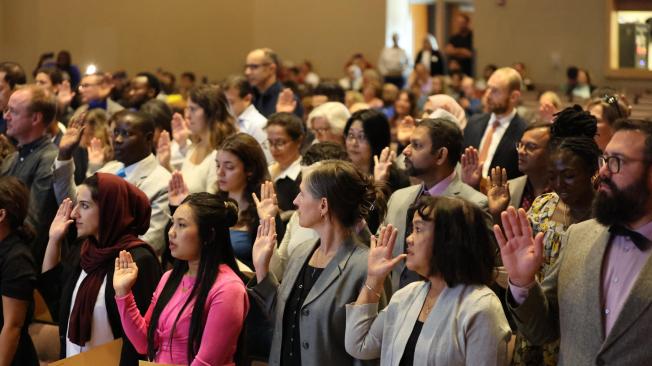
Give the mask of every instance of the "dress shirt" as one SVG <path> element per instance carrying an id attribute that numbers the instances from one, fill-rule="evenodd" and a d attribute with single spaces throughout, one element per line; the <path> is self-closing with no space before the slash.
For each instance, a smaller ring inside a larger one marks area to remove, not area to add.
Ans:
<path id="1" fill-rule="evenodd" d="M 477 150 L 481 151 L 483 146 L 482 145 L 486 139 L 487 135 L 490 130 L 493 123 L 497 120 L 499 124 L 494 131 L 485 162 L 482 169 L 482 173 L 483 177 L 487 177 L 488 175 L 491 162 L 500 143 L 511 121 L 515 116 L 517 112 L 515 107 L 509 114 L 499 118 L 495 113 L 492 113 L 482 138 L 480 147 L 479 145 Z"/>
<path id="2" fill-rule="evenodd" d="M 603 324 L 605 337 L 609 334 L 625 303 L 642 269 L 652 253 L 652 249 L 648 248 L 644 251 L 639 250 L 627 236 L 613 236 L 613 237 L 604 257 L 601 282 L 601 303 L 603 318 Z M 528 290 L 533 284 L 523 287 L 518 287 L 510 282 L 509 287 L 514 299 L 518 304 L 522 304 L 528 296 Z M 635 230 L 652 241 L 652 221 Z"/>
<path id="3" fill-rule="evenodd" d="M 387 47 L 382 50 L 378 66 L 380 73 L 384 76 L 401 76 L 409 66 L 409 60 L 404 50 L 398 47 Z"/>
<path id="4" fill-rule="evenodd" d="M 268 164 L 275 162 L 268 147 L 264 142 L 267 140 L 267 134 L 265 130 L 267 123 L 267 118 L 260 113 L 252 103 L 238 116 L 237 120 L 240 132 L 247 133 L 256 139 L 261 146 L 265 155 Z"/>
<path id="5" fill-rule="evenodd" d="M 426 190 L 430 196 L 439 196 L 443 194 L 450 184 L 455 178 L 456 174 L 455 170 L 453 170 L 453 171 L 450 175 L 439 182 L 433 186 L 429 189 Z"/>

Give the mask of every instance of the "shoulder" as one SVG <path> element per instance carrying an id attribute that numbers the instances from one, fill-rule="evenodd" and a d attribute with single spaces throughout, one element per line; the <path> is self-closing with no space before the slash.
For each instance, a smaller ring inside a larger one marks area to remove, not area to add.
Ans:
<path id="1" fill-rule="evenodd" d="M 490 289 L 486 286 L 482 285 L 459 285 L 454 288 L 451 294 L 455 295 L 460 300 L 460 317 L 464 322 L 480 314 L 498 314 L 503 312 L 501 303 L 497 295 Z"/>
<path id="2" fill-rule="evenodd" d="M 3 267 L 16 268 L 22 268 L 24 265 L 28 270 L 35 269 L 35 262 L 30 248 L 28 244 L 17 236 L 13 235 L 5 239 L 0 248 L 0 263 L 2 263 Z"/>
<path id="3" fill-rule="evenodd" d="M 407 187 L 396 190 L 390 197 L 390 202 L 395 201 L 398 199 L 404 199 L 411 196 L 412 195 L 416 196 L 421 188 L 421 185 L 417 184 L 416 185 L 412 185 Z M 408 202 L 409 205 L 413 202 Z"/>
<path id="4" fill-rule="evenodd" d="M 146 263 L 154 261 L 154 262 L 158 263 L 158 260 L 151 250 L 143 246 L 140 246 L 129 249 L 128 251 L 132 256 L 135 262 L 139 263 Z M 145 244 L 148 245 L 150 244 Z"/>
<path id="5" fill-rule="evenodd" d="M 419 292 L 429 285 L 424 281 L 417 281 L 409 284 L 395 292 L 392 296 L 390 300 L 390 304 L 399 304 L 406 301 L 406 300 L 411 299 L 418 295 Z"/>
<path id="6" fill-rule="evenodd" d="M 526 129 L 528 125 L 528 122 L 524 119 L 517 113 L 514 117 L 510 123 L 513 125 L 517 126 L 519 131 L 522 131 Z"/>
<path id="7" fill-rule="evenodd" d="M 125 166 L 120 162 L 116 160 L 113 160 L 108 162 L 97 171 L 101 172 L 114 174 L 119 170 Z"/>
<path id="8" fill-rule="evenodd" d="M 549 193 L 545 193 L 535 198 L 531 206 L 530 210 L 533 214 L 537 214 L 542 211 L 547 211 L 547 209 L 554 209 L 559 201 L 559 197 L 556 193 L 553 192 Z"/>
<path id="9" fill-rule="evenodd" d="M 219 267 L 219 272 L 216 280 L 212 287 L 211 291 L 215 294 L 222 293 L 228 293 L 233 295 L 238 294 L 242 294 L 246 293 L 245 285 L 242 280 L 229 266 L 225 264 L 221 264 Z"/>
<path id="10" fill-rule="evenodd" d="M 468 122 L 467 127 L 471 127 L 484 121 L 489 119 L 491 114 L 485 113 L 482 114 L 477 114 L 471 117 Z"/>

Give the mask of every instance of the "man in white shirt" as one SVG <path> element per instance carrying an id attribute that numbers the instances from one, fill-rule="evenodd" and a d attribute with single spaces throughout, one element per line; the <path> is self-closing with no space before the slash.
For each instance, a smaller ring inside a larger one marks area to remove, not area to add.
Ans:
<path id="1" fill-rule="evenodd" d="M 390 83 L 395 85 L 400 89 L 402 89 L 405 83 L 405 74 L 409 66 L 409 59 L 405 51 L 398 46 L 398 41 L 399 37 L 397 33 L 394 33 L 392 37 L 393 45 L 392 47 L 385 47 L 381 52 L 378 64 L 378 68 L 381 74 L 384 78 L 385 83 Z"/>
<path id="2" fill-rule="evenodd" d="M 528 123 L 517 115 L 516 107 L 520 97 L 522 80 L 517 71 L 509 67 L 505 67 L 495 71 L 488 81 L 485 97 L 489 113 L 472 116 L 464 130 L 464 144 L 467 149 L 462 157 L 463 179 L 469 185 L 478 188 L 482 177 L 486 177 L 491 168 L 499 166 L 507 170 L 508 179 L 512 179 L 522 175 L 518 168 L 518 158 L 516 147 Z"/>
<path id="3" fill-rule="evenodd" d="M 98 172 L 111 173 L 120 176 L 140 189 L 149 197 L 152 209 L 149 230 L 140 238 L 153 247 L 157 253 L 161 254 L 164 248 L 164 230 L 169 219 L 168 198 L 168 185 L 171 175 L 167 170 L 160 165 L 152 153 L 154 126 L 152 119 L 146 113 L 124 110 L 115 114 L 111 120 L 113 131 L 112 137 L 116 160 L 106 163 Z M 59 154 L 54 163 L 54 179 L 53 183 L 56 199 L 60 203 L 67 197 L 76 200 L 76 187 L 73 178 L 75 168 L 72 159 L 72 152 L 80 142 L 82 129 L 75 125 L 70 125 L 59 145 Z"/>
<path id="4" fill-rule="evenodd" d="M 267 139 L 267 134 L 264 128 L 267 124 L 267 118 L 258 111 L 253 104 L 253 89 L 245 77 L 241 76 L 231 76 L 225 81 L 224 86 L 225 94 L 230 106 L 232 114 L 237 120 L 239 131 L 249 134 L 257 140 L 262 147 L 269 165 L 275 161 L 265 143 Z"/>

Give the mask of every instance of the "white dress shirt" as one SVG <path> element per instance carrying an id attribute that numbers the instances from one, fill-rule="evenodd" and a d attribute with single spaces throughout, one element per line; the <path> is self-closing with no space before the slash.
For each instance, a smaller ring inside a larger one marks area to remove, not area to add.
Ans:
<path id="1" fill-rule="evenodd" d="M 493 123 L 497 120 L 499 124 L 493 133 L 492 140 L 488 151 L 486 160 L 483 166 L 482 173 L 483 177 L 487 177 L 489 173 L 489 168 L 497 148 L 511 121 L 515 116 L 517 112 L 515 107 L 510 113 L 499 118 L 497 117 L 495 113 L 492 113 L 482 138 L 481 140 L 481 144 L 478 148 L 478 151 L 482 151 L 483 146 L 482 146 Z"/>

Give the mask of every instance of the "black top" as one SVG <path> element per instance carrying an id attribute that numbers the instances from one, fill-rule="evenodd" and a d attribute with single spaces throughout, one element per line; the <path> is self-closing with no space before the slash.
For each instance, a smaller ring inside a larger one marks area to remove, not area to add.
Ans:
<path id="1" fill-rule="evenodd" d="M 456 48 L 463 48 L 467 49 L 473 53 L 473 33 L 474 32 L 470 31 L 466 34 L 456 34 L 450 37 L 449 42 L 452 45 Z M 466 75 L 473 76 L 473 67 L 472 58 L 467 58 L 451 57 L 459 62 L 462 70 Z"/>
<path id="2" fill-rule="evenodd" d="M 285 88 L 281 82 L 277 81 L 268 88 L 268 89 L 261 93 L 257 88 L 253 88 L 253 103 L 256 109 L 267 118 L 272 114 L 276 112 L 276 106 L 280 92 Z M 295 93 L 294 99 L 297 102 L 294 114 L 302 118 L 303 116 L 303 109 L 301 101 Z"/>
<path id="3" fill-rule="evenodd" d="M 436 50 L 431 50 L 430 63 L 430 75 L 433 76 L 440 75 L 444 75 L 446 67 L 444 58 L 440 51 Z M 422 57 L 424 50 L 420 50 L 415 58 L 414 63 L 415 66 L 421 62 Z"/>
<path id="4" fill-rule="evenodd" d="M 311 289 L 323 271 L 323 268 L 318 268 L 310 266 L 308 262 L 312 255 L 310 255 L 303 266 L 287 301 L 283 318 L 283 328 L 281 358 L 281 365 L 301 365 L 301 348 L 300 327 L 301 309 L 305 300 Z"/>
<path id="5" fill-rule="evenodd" d="M 38 365 L 39 363 L 35 350 L 28 332 L 28 327 L 31 322 L 33 310 L 33 291 L 35 286 L 36 276 L 36 267 L 29 246 L 21 239 L 16 235 L 12 234 L 0 242 L 0 292 L 2 296 L 29 302 L 29 307 L 25 321 L 21 330 L 21 335 L 18 346 L 11 365 Z M 4 325 L 2 302 L 0 300 L 0 327 Z"/>
<path id="6" fill-rule="evenodd" d="M 295 210 L 296 208 L 293 202 L 296 197 L 300 191 L 299 187 L 302 177 L 301 172 L 295 180 L 294 180 L 287 176 L 283 178 L 277 179 L 274 184 L 278 202 L 278 206 L 282 211 Z"/>
<path id="7" fill-rule="evenodd" d="M 417 320 L 409 337 L 403 353 L 403 355 L 400 361 L 399 366 L 412 366 L 413 364 L 416 347 L 417 342 L 424 323 L 418 320 Z"/>

